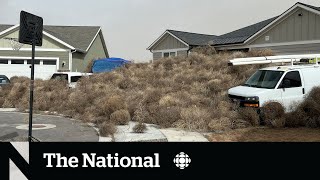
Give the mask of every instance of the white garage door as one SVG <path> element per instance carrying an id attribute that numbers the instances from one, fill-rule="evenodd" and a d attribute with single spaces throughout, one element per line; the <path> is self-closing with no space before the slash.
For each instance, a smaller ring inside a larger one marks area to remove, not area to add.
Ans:
<path id="1" fill-rule="evenodd" d="M 5 75 L 9 78 L 13 77 L 14 76 L 22 76 L 29 77 L 30 79 L 31 67 L 30 69 L 31 62 L 30 58 L 13 58 L 7 57 L 9 58 L 0 58 L 0 73 L 1 75 Z M 57 71 L 58 59 L 59 58 L 42 58 L 40 57 L 35 59 L 35 78 L 38 79 L 49 79 L 52 75 L 54 73 Z"/>

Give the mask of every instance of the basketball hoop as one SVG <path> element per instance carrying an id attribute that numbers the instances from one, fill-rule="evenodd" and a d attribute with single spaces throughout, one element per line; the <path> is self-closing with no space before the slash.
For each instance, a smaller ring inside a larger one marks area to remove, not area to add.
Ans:
<path id="1" fill-rule="evenodd" d="M 14 51 L 19 51 L 24 45 L 25 44 L 19 43 L 18 38 L 3 38 L 6 40 L 10 41 L 11 46 Z"/>

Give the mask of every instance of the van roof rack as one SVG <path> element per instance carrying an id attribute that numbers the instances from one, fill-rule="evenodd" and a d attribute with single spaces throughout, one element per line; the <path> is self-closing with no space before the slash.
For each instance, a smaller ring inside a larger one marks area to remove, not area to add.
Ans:
<path id="1" fill-rule="evenodd" d="M 229 61 L 228 65 L 231 66 L 251 65 L 258 64 L 265 64 L 280 63 L 284 64 L 285 63 L 291 63 L 292 66 L 294 66 L 296 62 L 296 64 L 302 63 L 313 64 L 319 65 L 320 55 L 320 54 L 303 54 L 299 55 L 289 55 L 271 56 L 257 57 L 241 58 L 237 58 Z"/>

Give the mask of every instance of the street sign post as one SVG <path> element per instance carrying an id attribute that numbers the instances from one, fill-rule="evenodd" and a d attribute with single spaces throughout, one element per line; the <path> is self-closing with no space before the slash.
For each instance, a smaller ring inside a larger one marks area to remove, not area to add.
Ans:
<path id="1" fill-rule="evenodd" d="M 32 136 L 32 132 L 33 110 L 33 106 L 34 84 L 34 68 L 35 50 L 35 46 L 42 46 L 43 30 L 43 19 L 40 17 L 29 13 L 24 11 L 21 11 L 20 16 L 20 20 L 19 39 L 19 43 L 32 45 L 32 50 L 31 69 L 31 73 L 30 90 L 29 111 L 29 131 L 28 138 L 29 142 L 32 142 L 34 138 Z"/>

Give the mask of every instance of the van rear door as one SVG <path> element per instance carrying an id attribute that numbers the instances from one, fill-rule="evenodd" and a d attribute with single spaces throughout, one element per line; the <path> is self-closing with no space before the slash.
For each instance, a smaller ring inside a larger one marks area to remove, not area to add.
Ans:
<path id="1" fill-rule="evenodd" d="M 303 79 L 300 72 L 297 70 L 295 71 L 291 71 L 286 74 L 283 79 L 281 85 L 280 83 L 279 89 L 282 89 L 282 100 L 284 107 L 288 110 L 290 110 L 290 107 L 295 104 L 298 103 L 299 103 L 303 100 L 305 92 L 304 91 L 304 85 L 302 79 Z"/>

